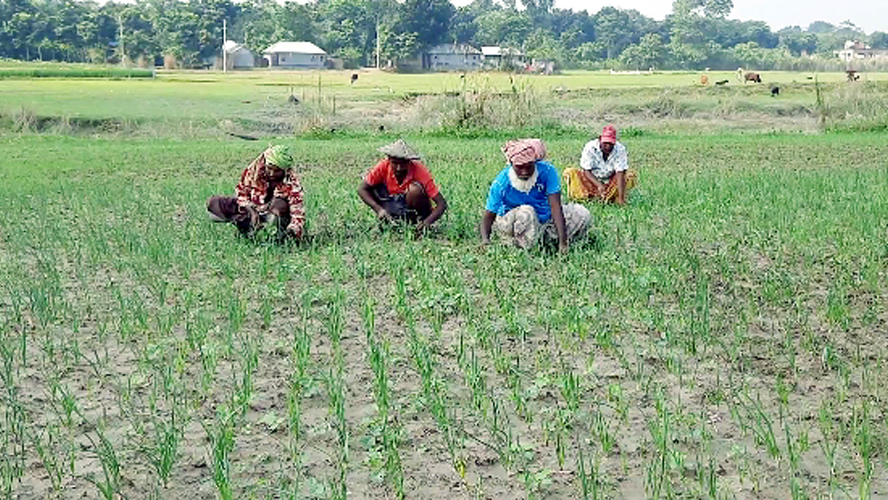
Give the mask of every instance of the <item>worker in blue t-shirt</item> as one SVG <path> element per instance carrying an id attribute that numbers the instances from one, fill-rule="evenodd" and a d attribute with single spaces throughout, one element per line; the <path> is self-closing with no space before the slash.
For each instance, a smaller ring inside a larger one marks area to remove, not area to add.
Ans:
<path id="1" fill-rule="evenodd" d="M 561 187 L 558 173 L 551 164 L 543 160 L 546 154 L 544 145 L 540 139 L 525 139 L 507 143 L 502 149 L 509 165 L 498 174 L 490 188 L 484 215 L 480 227 L 482 244 L 489 244 L 491 229 L 504 238 L 508 238 L 518 247 L 527 249 L 541 240 L 545 243 L 557 241 L 560 252 L 567 252 L 570 242 L 586 234 L 591 221 L 591 214 L 584 206 L 577 204 L 561 205 Z"/>

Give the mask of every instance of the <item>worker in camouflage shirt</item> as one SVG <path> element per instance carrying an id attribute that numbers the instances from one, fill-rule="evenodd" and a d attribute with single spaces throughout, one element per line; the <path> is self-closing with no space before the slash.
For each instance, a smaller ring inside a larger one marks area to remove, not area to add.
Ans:
<path id="1" fill-rule="evenodd" d="M 243 172 L 240 180 L 235 189 L 235 197 L 213 196 L 207 200 L 207 209 L 211 219 L 218 222 L 232 222 L 245 236 L 251 236 L 266 225 L 271 224 L 277 227 L 279 240 L 289 237 L 302 239 L 305 219 L 302 187 L 298 178 L 292 170 L 294 161 L 286 147 L 278 145 L 269 148 L 259 155 Z"/>

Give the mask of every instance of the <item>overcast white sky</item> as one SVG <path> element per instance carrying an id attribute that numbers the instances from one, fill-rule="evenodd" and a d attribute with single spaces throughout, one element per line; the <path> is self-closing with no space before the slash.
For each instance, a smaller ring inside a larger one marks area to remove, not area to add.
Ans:
<path id="1" fill-rule="evenodd" d="M 759 20 L 767 22 L 774 32 L 786 26 L 797 25 L 805 27 L 812 22 L 819 20 L 835 24 L 848 20 L 869 33 L 876 30 L 888 32 L 888 0 L 848 0 L 844 1 L 826 0 L 733 0 L 734 8 L 729 17 L 742 20 Z M 586 10 L 592 15 L 602 7 L 609 5 L 620 8 L 635 9 L 647 16 L 662 20 L 672 9 L 672 0 L 611 0 L 607 1 L 585 0 L 555 0 L 556 8 L 579 10 Z M 466 5 L 472 0 L 452 0 L 457 5 Z"/>

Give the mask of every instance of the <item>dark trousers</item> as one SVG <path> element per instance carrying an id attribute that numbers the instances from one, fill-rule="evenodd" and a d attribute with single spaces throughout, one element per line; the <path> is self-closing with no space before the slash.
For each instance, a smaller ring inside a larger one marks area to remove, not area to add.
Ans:
<path id="1" fill-rule="evenodd" d="M 390 195 L 385 185 L 381 184 L 373 187 L 371 193 L 374 198 L 393 218 L 415 223 L 429 216 L 431 212 L 431 201 L 427 201 L 418 208 L 408 206 L 406 193 L 402 194 Z M 424 195 L 424 190 L 418 182 L 416 184 L 418 189 L 422 189 Z M 427 200 L 427 195 L 423 197 Z"/>

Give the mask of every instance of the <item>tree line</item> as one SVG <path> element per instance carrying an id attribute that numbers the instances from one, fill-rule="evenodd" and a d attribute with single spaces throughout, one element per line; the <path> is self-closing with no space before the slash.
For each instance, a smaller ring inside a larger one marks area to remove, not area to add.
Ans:
<path id="1" fill-rule="evenodd" d="M 554 8 L 554 0 L 477 0 L 458 9 L 448 0 L 315 0 L 306 4 L 268 0 L 138 0 L 128 3 L 63 0 L 0 0 L 0 58 L 104 63 L 111 62 L 151 65 L 164 56 L 172 56 L 183 67 L 199 67 L 220 50 L 223 38 L 223 19 L 228 24 L 228 36 L 258 54 L 277 40 L 312 41 L 332 55 L 342 58 L 349 67 L 375 64 L 377 57 L 390 64 L 415 57 L 431 46 L 442 43 L 470 44 L 475 47 L 495 45 L 522 50 L 528 57 L 550 59 L 563 68 L 678 69 L 731 69 L 740 66 L 761 69 L 816 69 L 817 65 L 840 65 L 834 55 L 849 40 L 861 40 L 876 48 L 888 48 L 888 34 L 879 31 L 867 34 L 849 21 L 836 25 L 818 21 L 806 27 L 793 26 L 774 31 L 764 22 L 727 19 L 733 6 L 731 0 L 674 0 L 672 13 L 663 20 L 649 18 L 634 10 L 605 7 L 594 13 Z"/>

